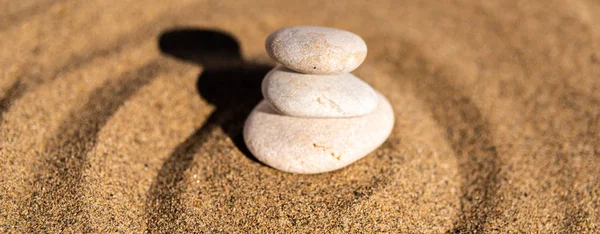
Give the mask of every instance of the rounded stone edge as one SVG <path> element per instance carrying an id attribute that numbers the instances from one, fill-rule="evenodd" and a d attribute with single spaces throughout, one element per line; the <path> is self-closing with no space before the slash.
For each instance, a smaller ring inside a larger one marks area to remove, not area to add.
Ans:
<path id="1" fill-rule="evenodd" d="M 282 69 L 289 69 L 284 66 L 277 66 L 267 73 L 261 82 L 261 92 L 264 98 L 273 110 L 281 114 L 294 117 L 305 118 L 348 118 L 359 117 L 367 115 L 375 110 L 379 104 L 379 100 L 381 95 L 369 84 L 363 80 L 356 76 L 350 73 L 347 73 L 336 75 L 324 75 L 323 79 L 328 79 L 328 76 L 351 76 L 349 77 L 344 77 L 341 79 L 354 79 L 359 82 L 371 91 L 374 97 L 375 102 L 372 106 L 368 108 L 363 112 L 350 114 L 345 116 L 340 113 L 336 114 L 322 115 L 315 115 L 305 114 L 294 111 L 282 109 L 280 104 L 274 102 L 275 99 L 271 97 L 268 87 L 268 83 L 272 78 L 273 74 L 277 72 L 286 72 Z M 304 75 L 311 76 L 318 76 L 320 75 L 296 73 L 297 75 L 304 76 Z M 295 72 L 297 71 L 289 70 Z"/>
<path id="2" fill-rule="evenodd" d="M 270 58 L 292 70 L 302 73 L 308 74 L 323 75 L 334 75 L 338 74 L 349 73 L 357 69 L 365 60 L 368 53 L 368 48 L 363 38 L 359 35 L 353 32 L 343 29 L 321 26 L 300 25 L 296 26 L 290 26 L 281 28 L 274 31 L 266 37 L 265 44 L 265 49 Z M 294 66 L 295 62 L 287 62 L 282 59 L 271 50 L 269 45 L 275 45 L 274 41 L 277 35 L 282 31 L 291 29 L 297 27 L 312 27 L 332 29 L 342 31 L 351 34 L 360 40 L 361 43 L 364 47 L 364 51 L 354 52 L 347 52 L 353 55 L 355 65 L 347 67 L 346 69 L 338 71 L 316 71 L 310 68 L 310 66 L 305 68 L 298 66 Z"/>
<path id="3" fill-rule="evenodd" d="M 389 125 L 384 138 L 380 141 L 375 144 L 372 148 L 367 150 L 363 153 L 361 153 L 363 156 L 358 157 L 355 159 L 348 162 L 347 164 L 327 170 L 309 171 L 296 171 L 288 170 L 291 168 L 281 168 L 273 166 L 264 161 L 257 157 L 252 146 L 248 141 L 247 136 L 248 136 L 247 131 L 248 122 L 255 108 L 257 108 L 264 100 L 258 103 L 253 109 L 251 113 L 247 118 L 244 123 L 243 130 L 243 135 L 244 143 L 254 158 L 255 158 L 262 163 L 273 169 L 289 173 L 296 174 L 317 174 L 330 172 L 342 169 L 366 157 L 375 151 L 388 140 L 393 131 L 395 124 L 395 115 L 393 107 L 387 98 L 382 94 L 376 91 L 379 96 L 379 101 L 384 102 L 389 110 L 391 121 Z"/>

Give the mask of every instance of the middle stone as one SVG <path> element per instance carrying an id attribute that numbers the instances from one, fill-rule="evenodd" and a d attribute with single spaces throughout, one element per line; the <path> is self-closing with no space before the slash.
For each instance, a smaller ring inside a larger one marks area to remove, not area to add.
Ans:
<path id="1" fill-rule="evenodd" d="M 272 70 L 267 74 L 262 82 L 262 93 L 264 97 L 274 110 L 288 116 L 314 118 L 329 118 L 352 117 L 363 116 L 373 111 L 378 105 L 378 95 L 369 85 L 357 77 L 349 73 L 336 75 L 315 75 L 298 73 L 283 66 L 278 66 Z"/>

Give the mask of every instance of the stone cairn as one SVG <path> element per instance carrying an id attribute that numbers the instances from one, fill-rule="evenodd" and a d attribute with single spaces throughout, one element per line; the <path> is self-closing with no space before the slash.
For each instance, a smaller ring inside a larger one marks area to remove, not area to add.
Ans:
<path id="1" fill-rule="evenodd" d="M 394 123 L 393 109 L 387 99 L 363 81 L 350 73 L 363 63 L 367 53 L 366 43 L 361 37 L 348 31 L 332 28 L 313 26 L 298 26 L 279 29 L 271 34 L 266 41 L 266 49 L 270 57 L 281 64 L 267 74 L 262 83 L 262 92 L 264 100 L 259 103 L 250 114 L 244 125 L 244 140 L 251 153 L 260 161 L 276 169 L 287 172 L 308 174 L 332 171 L 346 166 L 362 158 L 380 146 L 391 133 Z"/>

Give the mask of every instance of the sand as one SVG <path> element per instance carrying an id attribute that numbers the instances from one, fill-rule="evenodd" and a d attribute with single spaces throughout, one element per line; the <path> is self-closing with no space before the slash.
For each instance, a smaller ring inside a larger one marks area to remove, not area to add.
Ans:
<path id="1" fill-rule="evenodd" d="M 600 2 L 591 0 L 553 1 L 449 1 L 425 3 L 418 1 L 346 1 L 342 2 L 202 1 L 195 0 L 155 1 L 1 0 L 0 19 L 0 232 L 224 232 L 320 232 L 333 233 L 364 232 L 475 233 L 487 232 L 600 233 L 600 23 Z M 391 137 L 375 152 L 342 170 L 318 175 L 296 175 L 276 171 L 256 161 L 242 143 L 241 128 L 248 112 L 260 99 L 260 79 L 274 64 L 264 50 L 264 41 L 270 32 L 284 26 L 305 24 L 343 28 L 362 36 L 370 49 L 364 64 L 354 73 L 387 96 L 395 109 L 396 121 Z"/>

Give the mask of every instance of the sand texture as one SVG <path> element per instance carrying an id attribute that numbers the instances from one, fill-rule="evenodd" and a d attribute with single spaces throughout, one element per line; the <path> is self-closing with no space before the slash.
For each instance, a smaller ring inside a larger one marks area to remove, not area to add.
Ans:
<path id="1" fill-rule="evenodd" d="M 594 0 L 466 1 L 325 1 L 89 0 L 0 0 L 0 219 L 0 232 L 101 233 L 243 232 L 354 233 L 358 232 L 475 233 L 600 233 L 600 16 L 600 2 Z M 252 159 L 243 143 L 242 125 L 250 110 L 261 100 L 260 81 L 275 64 L 265 52 L 264 41 L 271 31 L 290 25 L 319 25 L 345 29 L 364 37 L 369 51 L 365 62 L 354 73 L 388 98 L 394 108 L 396 122 L 390 138 L 376 151 L 344 169 L 325 174 L 297 175 L 277 171 Z"/>

